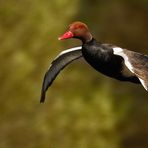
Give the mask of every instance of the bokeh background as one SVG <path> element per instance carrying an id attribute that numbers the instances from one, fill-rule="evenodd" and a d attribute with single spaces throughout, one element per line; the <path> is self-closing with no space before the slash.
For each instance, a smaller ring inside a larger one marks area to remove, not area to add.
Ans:
<path id="1" fill-rule="evenodd" d="M 147 54 L 148 54 L 148 0 L 68 0 L 0 0 L 0 63 L 1 67 L 0 74 L 0 148 L 148 148 L 148 95 L 142 86 L 129 83 L 120 82 L 102 75 L 94 70 L 82 59 L 74 62 L 62 71 L 48 91 L 46 101 L 43 105 L 39 103 L 41 86 L 44 74 L 53 59 L 63 50 L 72 47 L 80 45 L 79 41 L 72 39 L 61 42 L 56 39 L 67 29 L 68 24 L 76 20 L 84 21 L 89 27 L 93 35 L 101 42 L 115 44 L 122 47 Z"/>

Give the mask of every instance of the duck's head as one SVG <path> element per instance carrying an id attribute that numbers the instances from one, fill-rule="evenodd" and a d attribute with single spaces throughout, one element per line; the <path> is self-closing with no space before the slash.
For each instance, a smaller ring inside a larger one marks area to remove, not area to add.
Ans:
<path id="1" fill-rule="evenodd" d="M 80 39 L 83 43 L 90 42 L 88 41 L 92 40 L 92 36 L 91 33 L 90 33 L 88 28 L 87 25 L 81 22 L 77 21 L 78 22 L 73 22 L 73 23 L 69 25 L 68 31 L 66 31 L 60 38 L 59 36 L 59 40 L 62 40 L 71 38 L 75 38 Z"/>

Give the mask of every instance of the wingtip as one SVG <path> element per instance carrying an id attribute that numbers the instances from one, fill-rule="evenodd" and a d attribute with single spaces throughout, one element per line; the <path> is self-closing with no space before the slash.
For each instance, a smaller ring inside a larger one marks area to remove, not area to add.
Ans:
<path id="1" fill-rule="evenodd" d="M 45 101 L 45 93 L 43 93 L 41 94 L 40 103 L 44 103 Z"/>

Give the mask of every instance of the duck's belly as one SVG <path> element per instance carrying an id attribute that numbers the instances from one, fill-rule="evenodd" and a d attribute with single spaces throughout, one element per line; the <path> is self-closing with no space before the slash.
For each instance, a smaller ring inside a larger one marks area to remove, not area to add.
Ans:
<path id="1" fill-rule="evenodd" d="M 82 52 L 85 60 L 96 70 L 101 73 L 110 77 L 123 81 L 130 81 L 135 83 L 139 83 L 139 79 L 125 67 L 123 59 L 119 56 L 111 55 L 113 56 L 108 55 L 104 55 L 96 54 L 97 55 L 89 54 L 89 55 L 84 52 Z"/>

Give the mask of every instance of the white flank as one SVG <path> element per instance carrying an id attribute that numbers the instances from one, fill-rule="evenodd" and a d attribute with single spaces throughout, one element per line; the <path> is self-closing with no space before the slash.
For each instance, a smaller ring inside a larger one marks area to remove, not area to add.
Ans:
<path id="1" fill-rule="evenodd" d="M 139 79 L 144 88 L 148 91 L 148 89 L 146 85 L 145 84 L 144 80 L 140 78 Z"/>
<path id="2" fill-rule="evenodd" d="M 113 47 L 113 51 L 115 55 L 119 55 L 119 56 L 123 57 L 124 61 L 125 64 L 132 73 L 134 73 L 133 68 L 133 67 L 129 61 L 128 56 L 124 53 L 124 49 L 123 49 L 119 47 L 115 47 L 114 49 Z"/>

